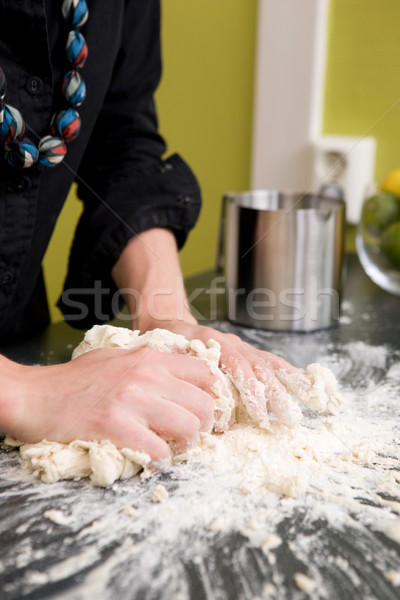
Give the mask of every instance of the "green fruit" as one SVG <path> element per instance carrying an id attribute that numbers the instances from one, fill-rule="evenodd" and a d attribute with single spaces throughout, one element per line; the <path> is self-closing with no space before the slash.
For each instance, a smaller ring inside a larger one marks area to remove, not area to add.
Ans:
<path id="1" fill-rule="evenodd" d="M 379 236 L 382 231 L 386 229 L 389 225 L 395 221 L 400 220 L 400 199 L 392 194 L 382 191 L 378 191 L 377 193 L 370 197 L 364 202 L 362 214 L 362 223 L 369 233 L 373 235 Z"/>
<path id="2" fill-rule="evenodd" d="M 381 239 L 381 244 L 380 246 L 383 253 L 392 265 L 400 269 L 400 221 L 396 222 L 391 224 L 383 233 Z"/>

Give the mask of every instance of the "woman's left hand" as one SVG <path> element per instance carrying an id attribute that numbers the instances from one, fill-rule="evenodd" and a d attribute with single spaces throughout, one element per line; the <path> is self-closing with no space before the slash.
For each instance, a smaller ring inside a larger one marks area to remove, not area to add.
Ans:
<path id="1" fill-rule="evenodd" d="M 292 394 L 296 395 L 299 390 L 306 394 L 310 389 L 312 384 L 303 370 L 295 367 L 278 356 L 265 351 L 258 350 L 242 340 L 238 336 L 221 332 L 212 328 L 185 321 L 171 321 L 155 325 L 165 328 L 175 333 L 183 335 L 189 340 L 200 339 L 205 345 L 209 339 L 217 340 L 221 347 L 220 367 L 229 377 L 240 392 L 249 414 L 258 421 L 268 419 L 268 407 L 277 419 L 289 426 L 293 425 L 301 419 L 301 411 Z"/>

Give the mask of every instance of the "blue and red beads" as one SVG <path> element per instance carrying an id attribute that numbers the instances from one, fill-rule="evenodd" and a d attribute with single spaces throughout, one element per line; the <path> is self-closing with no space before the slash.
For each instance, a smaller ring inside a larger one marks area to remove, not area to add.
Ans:
<path id="1" fill-rule="evenodd" d="M 85 99 L 86 95 L 86 85 L 82 78 L 80 74 L 77 70 L 70 70 L 64 78 L 62 86 L 62 93 L 69 104 L 73 107 L 78 107 L 82 105 Z"/>
<path id="2" fill-rule="evenodd" d="M 51 124 L 51 131 L 53 135 L 61 137 L 64 141 L 68 142 L 74 140 L 79 135 L 81 124 L 81 120 L 78 112 L 74 108 L 69 108 L 56 113 L 53 117 Z"/>
<path id="3" fill-rule="evenodd" d="M 63 140 L 57 137 L 48 135 L 44 137 L 40 140 L 38 148 L 39 156 L 39 162 L 44 165 L 49 167 L 53 167 L 60 163 L 64 158 L 66 154 L 67 150 L 66 146 Z"/>
<path id="4" fill-rule="evenodd" d="M 84 66 L 88 53 L 88 49 L 85 40 L 84 36 L 77 30 L 71 30 L 68 35 L 66 47 L 66 52 L 67 58 L 71 65 L 76 68 L 81 68 Z"/>
<path id="5" fill-rule="evenodd" d="M 8 144 L 14 141 L 19 137 L 23 136 L 25 129 L 25 124 L 22 116 L 20 112 L 12 106 L 5 104 L 3 108 L 3 117 L 2 121 L 0 125 L 0 138 L 2 142 Z"/>
<path id="6" fill-rule="evenodd" d="M 52 167 L 62 162 L 67 152 L 66 143 L 72 141 L 78 136 L 81 126 L 81 120 L 76 108 L 82 105 L 86 96 L 86 87 L 79 70 L 84 66 L 88 52 L 86 41 L 83 36 L 78 30 L 88 19 L 88 8 L 85 0 L 63 0 L 62 7 L 62 14 L 67 25 L 72 28 L 67 37 L 66 50 L 66 55 L 72 67 L 64 77 L 61 91 L 69 107 L 58 112 L 51 118 L 51 135 L 47 135 L 40 140 L 37 148 L 30 139 L 24 137 L 25 129 L 25 123 L 21 114 L 16 108 L 4 103 L 7 90 L 7 84 L 4 72 L 0 67 L 0 140 L 4 146 L 6 159 L 9 165 L 18 168 L 28 168 L 38 161 L 45 166 Z"/>
<path id="7" fill-rule="evenodd" d="M 23 138 L 8 145 L 8 149 L 6 152 L 6 156 L 8 164 L 16 168 L 28 168 L 34 164 L 38 159 L 38 150 L 34 144 L 27 138 Z"/>
<path id="8" fill-rule="evenodd" d="M 65 21 L 68 26 L 79 27 L 83 25 L 86 21 L 88 17 L 88 8 L 85 0 L 64 0 L 62 7 L 62 13 Z"/>

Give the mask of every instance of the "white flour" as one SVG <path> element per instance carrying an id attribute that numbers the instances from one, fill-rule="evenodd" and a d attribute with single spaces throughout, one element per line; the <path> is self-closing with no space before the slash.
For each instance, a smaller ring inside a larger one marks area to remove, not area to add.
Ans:
<path id="1" fill-rule="evenodd" d="M 31 567 L 20 583 L 25 593 L 36 593 L 44 584 L 64 580 L 79 571 L 79 595 L 66 589 L 60 597 L 64 600 L 102 598 L 160 598 L 186 600 L 194 598 L 220 599 L 345 598 L 360 599 L 397 598 L 400 568 L 400 464 L 398 415 L 400 396 L 399 382 L 400 358 L 394 359 L 386 347 L 373 347 L 359 342 L 345 346 L 343 353 L 319 358 L 341 380 L 346 400 L 340 412 L 334 416 L 316 413 L 306 409 L 302 423 L 290 429 L 272 420 L 270 434 L 253 424 L 235 424 L 222 435 L 203 434 L 200 447 L 182 456 L 163 474 L 117 482 L 107 491 L 80 482 L 59 483 L 46 487 L 46 506 L 52 497 L 65 519 L 58 513 L 48 527 L 49 541 L 62 529 L 64 544 L 50 564 L 41 564 L 40 551 L 34 548 L 35 532 L 41 522 L 34 510 L 21 544 L 16 546 L 22 565 L 29 559 Z M 38 502 L 44 485 L 38 482 L 25 489 L 30 499 L 36 491 Z M 153 595 L 144 595 L 150 581 Z M 193 579 L 197 584 L 198 597 L 193 592 Z M 69 554 L 72 545 L 76 550 L 76 557 Z M 286 572 L 292 572 L 291 581 L 287 580 Z"/>
<path id="2" fill-rule="evenodd" d="M 278 426 L 276 422 L 269 423 L 268 417 L 258 412 L 254 397 L 258 396 L 265 407 L 267 385 L 256 379 L 245 379 L 238 367 L 234 378 L 220 366 L 220 347 L 217 341 L 210 340 L 205 344 L 199 340 L 189 341 L 181 335 L 174 334 L 164 329 L 156 329 L 141 335 L 139 331 L 105 325 L 95 326 L 85 334 L 84 339 L 73 352 L 73 359 L 96 348 L 117 347 L 127 350 L 145 346 L 168 353 L 178 350 L 206 362 L 218 379 L 213 389 L 216 394 L 213 433 L 208 435 L 202 435 L 197 450 L 177 459 L 192 462 L 194 455 L 202 464 L 207 464 L 208 456 L 215 457 L 222 453 L 224 465 L 236 461 L 237 454 L 241 459 L 247 455 L 250 461 L 249 466 L 253 470 L 253 458 L 271 456 L 272 462 L 261 475 L 254 475 L 255 479 L 263 478 L 266 487 L 278 494 L 297 496 L 305 489 L 307 478 L 302 465 L 299 472 L 297 461 L 309 453 L 314 458 L 315 452 L 307 444 L 303 434 L 298 434 L 296 429 L 283 453 L 281 441 L 287 438 L 287 425 L 296 426 L 302 415 L 300 408 L 288 394 L 282 394 L 277 381 L 275 394 L 270 401 L 275 414 L 284 425 Z M 147 477 L 150 473 L 148 468 L 151 458 L 142 452 L 126 448 L 119 450 L 109 441 L 87 441 L 77 440 L 70 443 L 60 443 L 46 440 L 33 444 L 22 443 L 7 435 L 4 447 L 19 447 L 21 456 L 27 468 L 46 483 L 53 483 L 61 479 L 89 477 L 94 485 L 108 486 L 118 479 L 129 479 L 145 468 L 141 476 Z M 300 371 L 288 373 L 282 369 L 277 372 L 281 382 L 307 406 L 320 412 L 326 409 L 332 413 L 337 412 L 342 400 L 337 390 L 337 382 L 332 372 L 319 364 L 310 364 L 304 373 Z M 222 442 L 218 443 L 215 433 L 227 432 Z M 228 444 L 227 450 L 219 449 Z"/>

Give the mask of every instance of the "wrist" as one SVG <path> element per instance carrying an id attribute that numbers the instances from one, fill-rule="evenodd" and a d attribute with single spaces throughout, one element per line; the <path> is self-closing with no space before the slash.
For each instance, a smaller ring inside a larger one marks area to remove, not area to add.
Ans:
<path id="1" fill-rule="evenodd" d="M 23 386 L 24 370 L 28 368 L 12 361 L 0 355 L 0 432 L 14 435 L 17 431 L 22 420 L 23 408 Z"/>
<path id="2" fill-rule="evenodd" d="M 196 322 L 189 309 L 182 275 L 179 263 L 175 238 L 172 232 L 165 229 L 152 229 L 138 235 L 130 241 L 112 270 L 112 275 L 127 304 L 133 328 L 144 331 L 160 327 L 168 327 L 168 323 L 175 322 L 189 322 L 195 324 Z"/>
<path id="3" fill-rule="evenodd" d="M 179 290 L 170 290 L 166 289 L 162 290 L 153 289 L 149 294 L 143 293 L 142 298 L 141 305 L 135 313 L 131 312 L 132 320 L 132 328 L 144 331 L 151 330 L 157 328 L 164 328 L 168 329 L 172 323 L 181 322 L 196 324 L 197 322 L 190 310 L 187 301 L 186 295 L 183 289 Z"/>

